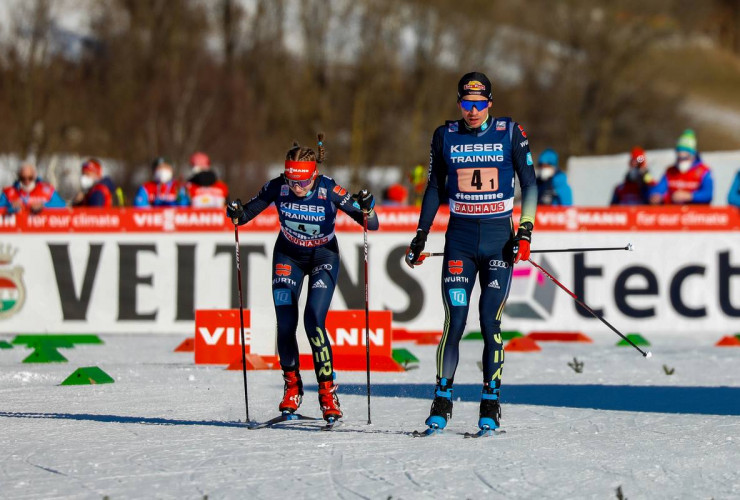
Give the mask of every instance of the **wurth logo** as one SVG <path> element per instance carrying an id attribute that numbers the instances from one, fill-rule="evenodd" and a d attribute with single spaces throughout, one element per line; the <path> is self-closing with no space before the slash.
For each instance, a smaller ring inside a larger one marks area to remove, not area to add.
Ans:
<path id="1" fill-rule="evenodd" d="M 292 270 L 292 266 L 287 264 L 276 264 L 275 269 L 275 274 L 279 276 L 288 276 L 290 275 Z"/>
<path id="2" fill-rule="evenodd" d="M 463 264 L 462 260 L 449 260 L 448 263 L 448 270 L 450 274 L 457 275 L 461 274 L 463 271 Z"/>

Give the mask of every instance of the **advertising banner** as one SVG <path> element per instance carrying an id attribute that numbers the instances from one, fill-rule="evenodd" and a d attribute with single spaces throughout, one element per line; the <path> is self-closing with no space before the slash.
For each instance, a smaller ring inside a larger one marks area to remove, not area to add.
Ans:
<path id="1" fill-rule="evenodd" d="M 196 309 L 238 309 L 233 227 L 218 210 L 117 210 L 48 211 L 42 216 L 3 216 L 0 231 L 0 333 L 172 333 L 193 335 Z M 736 209 L 684 208 L 574 209 L 539 209 L 532 249 L 634 245 L 634 251 L 535 254 L 531 257 L 620 330 L 656 333 L 677 331 L 698 336 L 736 333 L 740 309 L 740 219 Z M 412 271 L 402 260 L 418 220 L 418 208 L 380 209 L 381 230 L 369 233 L 370 309 L 392 311 L 394 326 L 412 330 L 441 330 L 444 319 L 440 288 L 442 257 L 432 257 Z M 591 334 L 609 331 L 575 304 L 571 298 L 526 262 L 514 266 L 512 285 L 501 328 L 524 330 L 578 330 Z M 277 234 L 277 214 L 271 209 L 240 229 L 244 306 L 251 311 L 252 346 L 256 352 L 274 352 L 275 319 L 271 288 L 272 250 Z M 332 310 L 364 309 L 364 259 L 361 227 L 346 217 L 339 217 L 337 235 L 342 260 Z M 442 252 L 447 213 L 441 210 L 425 249 Z M 477 286 L 469 302 L 468 330 L 478 330 Z"/>

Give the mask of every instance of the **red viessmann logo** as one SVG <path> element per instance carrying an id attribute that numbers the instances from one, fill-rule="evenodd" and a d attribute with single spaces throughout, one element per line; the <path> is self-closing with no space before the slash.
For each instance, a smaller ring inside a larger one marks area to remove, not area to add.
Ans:
<path id="1" fill-rule="evenodd" d="M 239 313 L 238 309 L 231 310 L 195 310 L 195 342 L 194 347 L 196 364 L 228 364 L 241 359 L 241 339 Z M 251 333 L 250 310 L 245 310 L 243 315 L 245 342 L 245 352 L 250 354 Z"/>
<path id="2" fill-rule="evenodd" d="M 450 273 L 450 274 L 457 275 L 461 274 L 463 271 L 463 264 L 462 260 L 449 260 L 448 263 L 448 269 Z"/>

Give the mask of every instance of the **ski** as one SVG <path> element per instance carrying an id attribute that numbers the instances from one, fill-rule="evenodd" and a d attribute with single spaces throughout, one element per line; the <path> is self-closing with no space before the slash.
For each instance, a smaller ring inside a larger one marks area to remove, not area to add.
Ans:
<path id="1" fill-rule="evenodd" d="M 425 437 L 439 435 L 443 435 L 443 430 L 435 427 L 430 427 L 423 431 L 414 430 L 412 434 L 411 433 L 412 437 Z"/>
<path id="2" fill-rule="evenodd" d="M 474 433 L 467 432 L 464 434 L 464 438 L 471 438 L 492 437 L 497 436 L 506 432 L 507 431 L 495 429 L 491 429 L 485 428 L 487 429 L 481 429 Z"/>
<path id="3" fill-rule="evenodd" d="M 285 413 L 264 422 L 253 425 L 248 427 L 250 430 L 261 429 L 274 426 L 274 425 L 285 422 L 307 421 L 314 421 L 319 420 L 318 418 L 310 417 L 295 413 L 291 414 L 289 413 Z"/>
<path id="4" fill-rule="evenodd" d="M 337 427 L 339 427 L 342 425 L 342 421 L 337 419 L 333 419 L 328 420 L 326 424 L 321 427 L 322 432 L 323 431 L 330 431 Z"/>

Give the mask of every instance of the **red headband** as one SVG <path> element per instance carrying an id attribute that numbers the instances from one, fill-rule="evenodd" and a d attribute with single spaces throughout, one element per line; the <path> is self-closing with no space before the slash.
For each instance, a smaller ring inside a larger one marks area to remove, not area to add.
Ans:
<path id="1" fill-rule="evenodd" d="M 289 180 L 309 180 L 316 170 L 316 161 L 299 161 L 285 160 L 285 169 L 284 173 L 286 178 Z"/>

